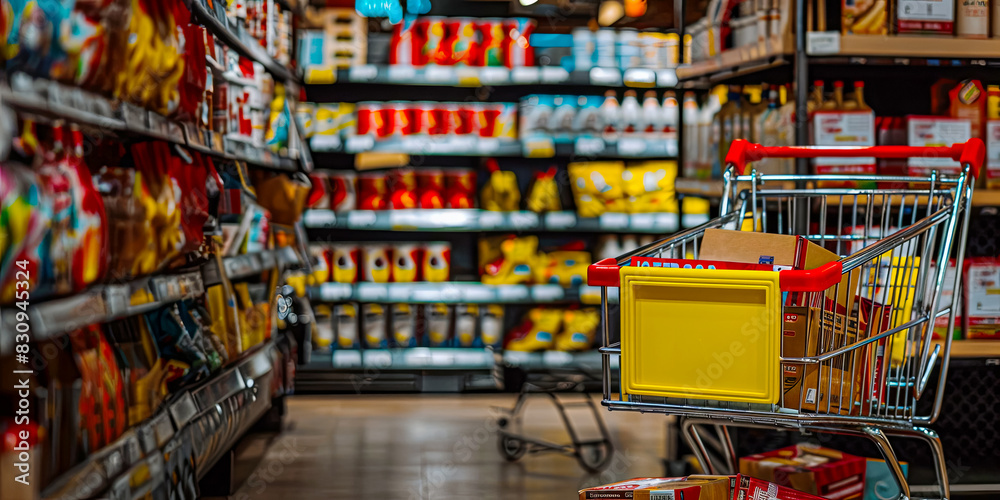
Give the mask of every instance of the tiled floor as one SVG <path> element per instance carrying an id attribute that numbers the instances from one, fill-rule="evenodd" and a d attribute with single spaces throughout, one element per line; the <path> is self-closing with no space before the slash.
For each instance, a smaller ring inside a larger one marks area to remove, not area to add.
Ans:
<path id="1" fill-rule="evenodd" d="M 449 395 L 369 396 L 297 396 L 289 399 L 285 431 L 263 443 L 262 437 L 244 444 L 238 464 L 256 466 L 234 498 L 241 500 L 277 498 L 291 500 L 358 498 L 416 500 L 421 499 L 573 499 L 580 488 L 643 475 L 661 476 L 665 441 L 665 416 L 601 411 L 617 449 L 609 468 L 599 475 L 589 475 L 571 458 L 553 454 L 530 455 L 510 464 L 499 454 L 495 421 L 500 414 L 491 406 L 512 407 L 516 395 Z M 569 442 L 560 419 L 549 402 L 537 396 L 527 409 L 525 434 L 552 441 Z M 584 408 L 570 413 L 584 436 L 596 436 L 592 414 Z"/>

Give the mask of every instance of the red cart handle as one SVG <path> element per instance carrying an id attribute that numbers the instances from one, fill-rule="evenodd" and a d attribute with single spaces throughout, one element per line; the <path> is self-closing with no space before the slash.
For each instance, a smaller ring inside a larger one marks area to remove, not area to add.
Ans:
<path id="1" fill-rule="evenodd" d="M 817 292 L 826 290 L 834 286 L 842 280 L 842 263 L 838 261 L 833 261 L 816 268 L 808 270 L 784 270 L 779 273 L 779 286 L 782 292 Z M 588 285 L 592 286 L 613 287 L 618 287 L 620 283 L 619 267 L 615 258 L 607 258 L 592 264 L 588 268 Z"/>
<path id="2" fill-rule="evenodd" d="M 986 150 L 982 140 L 975 138 L 963 143 L 958 143 L 951 146 L 933 147 L 898 146 L 842 147 L 789 146 L 769 147 L 739 139 L 733 141 L 726 156 L 726 163 L 734 166 L 740 176 L 744 174 L 747 163 L 769 157 L 778 158 L 856 157 L 897 158 L 928 157 L 946 157 L 970 166 L 970 171 L 973 178 L 978 178 L 981 167 L 985 160 Z"/>

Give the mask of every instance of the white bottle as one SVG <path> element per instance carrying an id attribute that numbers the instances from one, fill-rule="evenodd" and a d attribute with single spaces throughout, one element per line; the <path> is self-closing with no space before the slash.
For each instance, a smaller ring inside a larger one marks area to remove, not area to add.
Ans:
<path id="1" fill-rule="evenodd" d="M 601 117 L 604 124 L 604 136 L 615 137 L 622 131 L 622 112 L 614 90 L 605 91 L 605 99 L 601 106 Z"/>
<path id="2" fill-rule="evenodd" d="M 628 235 L 623 235 L 621 242 L 621 252 L 626 253 L 630 252 L 638 248 L 639 245 L 636 236 L 630 234 Z"/>
<path id="3" fill-rule="evenodd" d="M 679 120 L 679 112 L 680 112 L 676 95 L 672 90 L 665 92 L 661 108 L 662 112 L 662 129 L 663 137 L 669 140 L 676 140 Z"/>
<path id="4" fill-rule="evenodd" d="M 989 26 L 990 8 L 988 0 L 956 0 L 956 36 L 966 38 L 987 38 L 989 34 Z"/>
<path id="5" fill-rule="evenodd" d="M 638 101 L 636 92 L 632 89 L 625 92 L 621 105 L 621 110 L 622 120 L 624 127 L 624 133 L 629 135 L 641 132 L 643 128 L 642 112 L 641 107 Z"/>
<path id="6" fill-rule="evenodd" d="M 720 124 L 715 118 L 722 106 L 718 93 L 710 93 L 708 100 L 701 110 L 699 118 L 699 162 L 698 168 L 702 177 L 710 177 L 713 168 L 713 164 L 717 163 L 718 151 L 722 135 Z"/>
<path id="7" fill-rule="evenodd" d="M 606 234 L 599 237 L 596 248 L 596 252 L 598 260 L 602 260 L 608 258 L 616 258 L 623 253 L 622 248 L 619 243 L 617 235 L 611 234 Z"/>
<path id="8" fill-rule="evenodd" d="M 656 95 L 655 91 L 647 91 L 644 95 L 642 106 L 643 135 L 650 139 L 655 139 L 659 137 L 663 128 L 663 117 L 660 105 Z"/>
<path id="9" fill-rule="evenodd" d="M 683 177 L 691 178 L 695 177 L 697 162 L 700 154 L 698 149 L 700 133 L 700 125 L 699 121 L 700 111 L 694 92 L 688 91 L 684 93 L 683 102 L 683 125 L 684 129 L 683 140 L 683 156 L 684 162 L 682 171 Z"/>

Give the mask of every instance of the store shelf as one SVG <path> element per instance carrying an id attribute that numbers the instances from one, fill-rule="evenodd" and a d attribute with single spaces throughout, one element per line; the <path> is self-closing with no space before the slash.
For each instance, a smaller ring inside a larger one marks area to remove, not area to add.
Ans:
<path id="1" fill-rule="evenodd" d="M 367 283 L 352 284 L 334 283 L 325 283 L 310 289 L 311 299 L 326 302 L 344 302 L 349 301 L 371 303 L 452 303 L 521 304 L 550 303 L 572 303 L 576 302 L 593 303 L 600 303 L 600 288 L 587 286 L 565 288 L 556 284 L 534 285 L 490 285 L 474 282 Z"/>
<path id="2" fill-rule="evenodd" d="M 972 199 L 972 206 L 993 206 L 1000 207 L 1000 190 L 974 189 Z"/>
<path id="3" fill-rule="evenodd" d="M 678 154 L 677 139 L 649 139 L 638 137 L 625 137 L 617 139 L 605 139 L 598 137 L 579 138 L 570 142 L 557 142 L 548 136 L 533 137 L 522 140 L 483 138 L 472 136 L 445 136 L 439 137 L 417 136 L 377 140 L 374 136 L 350 136 L 345 139 L 338 137 L 312 137 L 309 148 L 314 152 L 343 153 L 353 154 L 370 152 L 424 155 L 481 156 L 504 156 L 541 158 L 556 157 L 659 158 L 675 158 Z"/>
<path id="4" fill-rule="evenodd" d="M 185 0 L 194 17 L 212 33 L 216 38 L 241 55 L 260 63 L 271 73 L 276 80 L 284 82 L 295 82 L 296 78 L 289 69 L 278 63 L 268 55 L 263 47 L 240 27 L 236 29 L 232 27 L 224 16 L 220 18 L 200 0 Z"/>
<path id="5" fill-rule="evenodd" d="M 378 65 L 366 64 L 343 69 L 334 69 L 319 67 L 305 67 L 303 82 L 314 85 L 333 84 L 341 82 L 391 84 L 399 85 L 473 87 L 487 86 L 548 85 L 653 88 L 673 88 L 677 83 L 676 71 L 672 69 L 658 69 L 634 68 L 623 71 L 617 68 L 594 68 L 588 71 L 568 71 L 560 67 L 522 67 L 511 69 L 503 67 L 438 66 Z"/>
<path id="6" fill-rule="evenodd" d="M 72 123 L 125 134 L 136 134 L 187 146 L 196 151 L 221 158 L 241 161 L 267 168 L 290 171 L 298 171 L 298 161 L 278 155 L 269 150 L 184 123 L 176 122 L 157 113 L 139 107 L 45 79 L 34 78 L 23 73 L 15 73 L 10 76 L 10 87 L 0 84 L 0 102 L 17 109 L 54 118 L 67 120 Z"/>
<path id="7" fill-rule="evenodd" d="M 242 435 L 270 407 L 272 395 L 270 391 L 272 371 L 277 361 L 278 353 L 273 340 L 246 353 L 243 358 L 206 382 L 175 395 L 154 416 L 130 429 L 114 443 L 91 455 L 82 463 L 49 484 L 43 492 L 42 498 L 55 499 L 98 497 L 104 491 L 104 497 L 120 499 L 140 498 L 147 493 L 159 489 L 168 481 L 170 472 L 164 462 L 164 452 L 182 443 L 189 443 L 195 456 L 199 459 L 194 465 L 197 478 L 203 477 L 223 453 L 233 447 Z"/>
<path id="8" fill-rule="evenodd" d="M 678 178 L 675 182 L 675 190 L 677 194 L 697 196 L 711 198 L 721 198 L 724 191 L 724 181 L 716 179 L 700 179 Z"/>
<path id="9" fill-rule="evenodd" d="M 486 348 L 418 348 L 390 349 L 335 350 L 331 353 L 314 352 L 310 363 L 297 367 L 295 383 L 297 391 L 349 392 L 353 393 L 402 392 L 423 392 L 452 393 L 489 390 L 494 391 L 502 388 L 502 380 L 498 375 L 499 355 Z"/>
<path id="10" fill-rule="evenodd" d="M 219 282 L 218 274 L 214 269 L 214 260 L 201 269 L 177 274 L 152 276 L 121 283 L 102 284 L 91 287 L 84 291 L 67 297 L 44 300 L 33 300 L 26 310 L 33 340 L 41 341 L 93 324 L 104 323 L 148 312 L 169 304 L 204 294 L 205 288 Z M 287 247 L 281 249 L 259 253 L 226 258 L 224 264 L 229 279 L 242 279 L 278 265 L 283 267 L 300 262 L 293 248 Z M 0 329 L 11 332 L 15 331 L 16 317 L 20 310 L 12 305 L 0 310 Z M 12 348 L 13 336 L 3 336 L 0 349 L 6 350 Z"/>
<path id="11" fill-rule="evenodd" d="M 349 350 L 333 350 L 332 355 L 331 368 L 337 370 L 377 369 L 390 371 L 453 370 L 459 371 L 476 370 L 492 370 L 497 363 L 493 349 L 477 348 L 436 348 L 414 347 L 412 348 Z"/>
<path id="12" fill-rule="evenodd" d="M 961 339 L 959 340 L 953 340 L 950 355 L 953 358 L 1000 358 L 1000 340 L 986 339 Z M 934 345 L 943 344 L 943 340 L 933 340 Z"/>
<path id="13" fill-rule="evenodd" d="M 781 37 L 775 36 L 756 44 L 729 49 L 714 57 L 691 64 L 678 67 L 676 71 L 677 78 L 682 81 L 704 78 L 715 80 L 736 76 L 769 68 L 787 63 L 786 57 L 794 53 L 794 47 L 783 42 Z"/>
<path id="14" fill-rule="evenodd" d="M 366 211 L 359 210 L 338 213 L 324 209 L 306 211 L 303 218 L 304 225 L 308 228 L 392 231 L 469 231 L 492 232 L 529 231 L 552 232 L 625 232 L 663 234 L 675 232 L 679 226 L 679 214 L 663 213 L 626 214 L 622 213 L 607 213 L 595 218 L 580 217 L 574 212 L 562 211 L 539 214 L 527 211 L 509 212 L 497 212 L 475 209 L 429 209 Z"/>
<path id="15" fill-rule="evenodd" d="M 42 301 L 33 301 L 27 310 L 33 340 L 40 341 L 92 324 L 106 322 L 151 311 L 165 305 L 204 294 L 204 286 L 200 270 L 185 273 L 142 278 L 119 284 L 106 284 L 94 286 L 82 292 L 67 297 Z M 19 309 L 8 307 L 1 312 L 3 331 L 14 331 L 15 317 Z M 4 342 L 13 342 L 12 338 L 5 336 Z M 6 349 L 11 346 L 1 346 Z"/>
<path id="16" fill-rule="evenodd" d="M 602 356 L 598 351 L 572 352 L 555 351 L 531 352 L 509 351 L 503 351 L 503 363 L 505 367 L 518 368 L 528 371 L 562 369 L 580 370 L 592 373 L 600 373 L 602 369 Z M 618 356 L 611 356 L 611 369 L 617 370 L 619 363 Z"/>
<path id="17" fill-rule="evenodd" d="M 833 32 L 809 33 L 807 40 L 807 53 L 811 56 L 850 56 L 889 57 L 907 59 L 1000 59 L 1000 39 L 972 39 L 968 38 L 902 35 L 891 36 L 873 35 L 843 35 Z M 900 65 L 907 61 L 898 61 Z"/>

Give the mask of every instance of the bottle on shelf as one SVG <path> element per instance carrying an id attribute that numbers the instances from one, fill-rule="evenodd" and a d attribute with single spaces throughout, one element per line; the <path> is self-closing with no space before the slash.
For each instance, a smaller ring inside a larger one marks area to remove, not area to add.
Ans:
<path id="1" fill-rule="evenodd" d="M 811 113 L 822 108 L 825 99 L 824 90 L 824 82 L 821 80 L 815 80 L 813 83 L 813 87 L 808 100 L 807 101 L 807 111 Z"/>
<path id="2" fill-rule="evenodd" d="M 694 178 L 697 173 L 697 166 L 700 155 L 699 149 L 700 139 L 700 112 L 698 103 L 694 92 L 690 91 L 686 91 L 683 96 L 683 125 L 684 129 L 683 140 L 684 149 L 683 154 L 684 161 L 683 166 L 683 177 Z"/>
<path id="3" fill-rule="evenodd" d="M 662 106 L 663 117 L 662 122 L 663 127 L 662 131 L 665 136 L 669 138 L 676 138 L 679 120 L 679 108 L 676 94 L 672 91 L 667 91 L 664 95 Z"/>
<path id="4" fill-rule="evenodd" d="M 987 88 L 987 94 L 986 111 L 988 120 L 1000 120 L 1000 85 L 989 85 Z"/>
<path id="5" fill-rule="evenodd" d="M 864 98 L 864 81 L 854 81 L 854 98 L 853 100 L 856 104 L 856 110 L 868 111 L 872 109 L 870 107 L 866 102 Z"/>
<path id="6" fill-rule="evenodd" d="M 664 117 L 658 100 L 655 91 L 647 91 L 644 95 L 642 106 L 642 119 L 644 127 L 643 131 L 645 136 L 652 139 L 657 138 L 663 132 L 664 126 Z"/>
<path id="7" fill-rule="evenodd" d="M 633 90 L 629 90 L 625 92 L 624 97 L 621 103 L 621 119 L 624 133 L 632 133 L 641 130 L 642 116 L 642 110 L 637 98 L 637 93 Z"/>
<path id="8" fill-rule="evenodd" d="M 605 125 L 604 134 L 607 136 L 614 136 L 622 131 L 622 111 L 616 96 L 615 91 L 609 90 L 605 92 L 605 99 L 601 106 L 601 116 L 602 120 Z"/>

